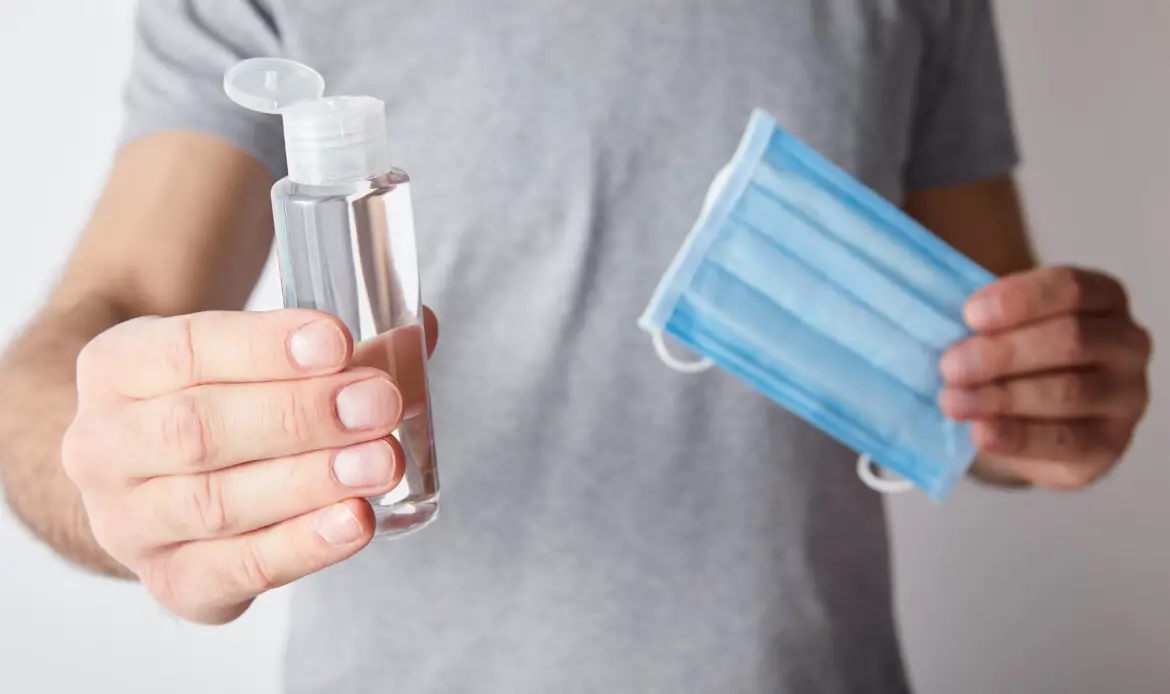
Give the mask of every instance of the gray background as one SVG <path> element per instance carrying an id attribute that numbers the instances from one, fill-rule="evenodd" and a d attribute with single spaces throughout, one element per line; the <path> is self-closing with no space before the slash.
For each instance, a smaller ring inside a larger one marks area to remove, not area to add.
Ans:
<path id="1" fill-rule="evenodd" d="M 967 486 L 942 508 L 911 495 L 892 501 L 899 608 L 906 650 L 915 684 L 923 694 L 1170 692 L 1170 549 L 1163 539 L 1170 524 L 1170 471 L 1163 463 L 1170 373 L 1159 359 L 1153 369 L 1155 402 L 1124 467 L 1091 493 L 1067 496 L 993 493 Z M 1170 241 L 1170 2 L 1164 0 L 1021 0 L 999 3 L 1002 32 L 1025 160 L 1022 182 L 1038 243 L 1045 260 L 1100 265 L 1128 279 L 1138 311 L 1160 343 L 1170 345 L 1170 311 L 1157 305 L 1170 284 L 1164 268 Z M 0 261 L 0 340 L 5 341 L 36 305 L 81 227 L 108 165 L 119 118 L 118 91 L 129 48 L 132 0 L 31 2 L 0 1 L 0 59 L 6 67 L 0 126 L 0 180 L 4 247 Z M 82 691 L 274 693 L 288 590 L 264 597 L 243 619 L 225 628 L 198 628 L 170 618 L 133 586 L 92 579 L 63 565 L 35 543 L 4 511 L 0 511 L 0 691 L 16 693 Z M 277 306 L 280 294 L 270 270 L 253 300 L 258 309 Z"/>

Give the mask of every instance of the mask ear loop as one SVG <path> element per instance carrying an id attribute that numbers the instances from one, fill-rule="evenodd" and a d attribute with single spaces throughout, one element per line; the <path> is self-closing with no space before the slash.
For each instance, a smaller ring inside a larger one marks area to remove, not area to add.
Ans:
<path id="1" fill-rule="evenodd" d="M 886 479 L 877 474 L 874 469 L 872 460 L 868 454 L 862 454 L 857 461 L 857 473 L 862 482 L 875 491 L 885 494 L 891 494 L 907 492 L 913 488 L 913 484 L 906 480 L 896 480 Z M 692 361 L 683 361 L 671 354 L 666 346 L 662 332 L 654 332 L 651 336 L 652 342 L 657 355 L 666 366 L 678 372 L 691 374 L 700 373 L 713 367 L 715 362 L 705 357 Z"/>
<path id="2" fill-rule="evenodd" d="M 857 461 L 857 474 L 864 484 L 875 491 L 885 494 L 903 493 L 912 490 L 914 485 L 906 480 L 887 479 L 882 477 L 875 471 L 873 462 L 868 454 L 862 454 Z M 671 354 L 666 346 L 662 332 L 654 332 L 651 336 L 652 342 L 657 355 L 664 364 L 675 371 L 691 374 L 700 373 L 713 367 L 715 363 L 706 357 L 693 361 L 683 361 Z"/>
<path id="3" fill-rule="evenodd" d="M 666 366 L 681 373 L 693 374 L 705 371 L 714 366 L 714 362 L 705 357 L 695 361 L 684 361 L 677 358 L 669 352 L 664 342 L 663 333 L 659 332 L 653 332 L 651 338 L 657 355 Z"/>
<path id="4" fill-rule="evenodd" d="M 875 491 L 885 494 L 903 493 L 911 490 L 914 485 L 906 480 L 893 480 L 884 478 L 875 472 L 873 461 L 868 454 L 862 454 L 857 461 L 857 474 L 864 484 Z"/>

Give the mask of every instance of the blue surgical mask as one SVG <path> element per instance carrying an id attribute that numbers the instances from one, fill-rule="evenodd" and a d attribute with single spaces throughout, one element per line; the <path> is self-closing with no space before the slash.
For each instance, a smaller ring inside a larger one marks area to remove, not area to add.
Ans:
<path id="1" fill-rule="evenodd" d="M 858 469 L 864 481 L 879 491 L 901 491 L 915 485 L 937 501 L 943 499 L 964 475 L 976 455 L 968 425 L 948 420 L 937 405 L 940 353 L 970 333 L 961 317 L 966 298 L 995 277 L 939 239 L 887 201 L 778 126 L 772 117 L 757 109 L 733 159 L 713 185 L 704 210 L 659 285 L 638 324 L 652 335 L 660 357 L 671 367 L 690 374 L 717 365 L 860 454 Z M 704 358 L 696 362 L 682 362 L 667 351 L 662 335 L 669 335 Z M 905 479 L 886 480 L 873 473 L 871 461 Z"/>

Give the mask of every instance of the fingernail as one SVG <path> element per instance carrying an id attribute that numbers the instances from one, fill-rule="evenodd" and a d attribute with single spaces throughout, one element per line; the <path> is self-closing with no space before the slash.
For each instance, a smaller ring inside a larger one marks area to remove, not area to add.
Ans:
<path id="1" fill-rule="evenodd" d="M 334 456 L 333 467 L 335 476 L 340 483 L 348 487 L 363 488 L 384 486 L 391 481 L 394 473 L 394 463 L 389 445 L 382 441 L 375 441 L 341 450 Z"/>
<path id="2" fill-rule="evenodd" d="M 348 544 L 356 541 L 362 536 L 362 527 L 357 519 L 347 506 L 340 504 L 333 507 L 323 514 L 318 523 L 317 528 L 318 534 L 328 543 L 335 546 Z"/>
<path id="3" fill-rule="evenodd" d="M 969 327 L 976 330 L 987 328 L 1000 321 L 1002 314 L 1001 306 L 999 300 L 993 297 L 979 297 L 970 301 L 964 309 L 964 318 Z"/>
<path id="4" fill-rule="evenodd" d="M 963 382 L 976 376 L 979 365 L 978 356 L 974 350 L 960 346 L 951 349 L 943 355 L 940 361 L 940 372 L 944 379 L 951 382 Z"/>
<path id="5" fill-rule="evenodd" d="M 361 430 L 383 428 L 393 425 L 400 416 L 402 404 L 398 390 L 390 381 L 382 377 L 374 377 L 348 386 L 339 393 L 336 399 L 337 414 L 342 424 L 349 430 Z"/>
<path id="6" fill-rule="evenodd" d="M 335 324 L 327 320 L 318 320 L 302 327 L 293 334 L 289 343 L 289 350 L 293 359 L 300 367 L 313 370 L 331 367 L 339 365 L 346 356 L 346 345 L 344 335 Z"/>

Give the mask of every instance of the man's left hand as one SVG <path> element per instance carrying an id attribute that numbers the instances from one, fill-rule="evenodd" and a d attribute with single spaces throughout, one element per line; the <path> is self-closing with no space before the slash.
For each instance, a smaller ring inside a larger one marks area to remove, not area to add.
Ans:
<path id="1" fill-rule="evenodd" d="M 940 365 L 946 384 L 939 398 L 944 413 L 957 420 L 973 422 L 972 436 L 981 454 L 972 472 L 979 478 L 1013 484 L 1030 484 L 1051 489 L 1072 490 L 1090 486 L 1114 466 L 1128 447 L 1149 400 L 1147 369 L 1152 351 L 1151 337 L 1131 318 L 1127 293 L 1118 281 L 1100 272 L 1068 267 L 1045 267 L 1002 278 L 972 295 L 965 308 L 965 320 L 976 334 L 947 350 Z"/>

